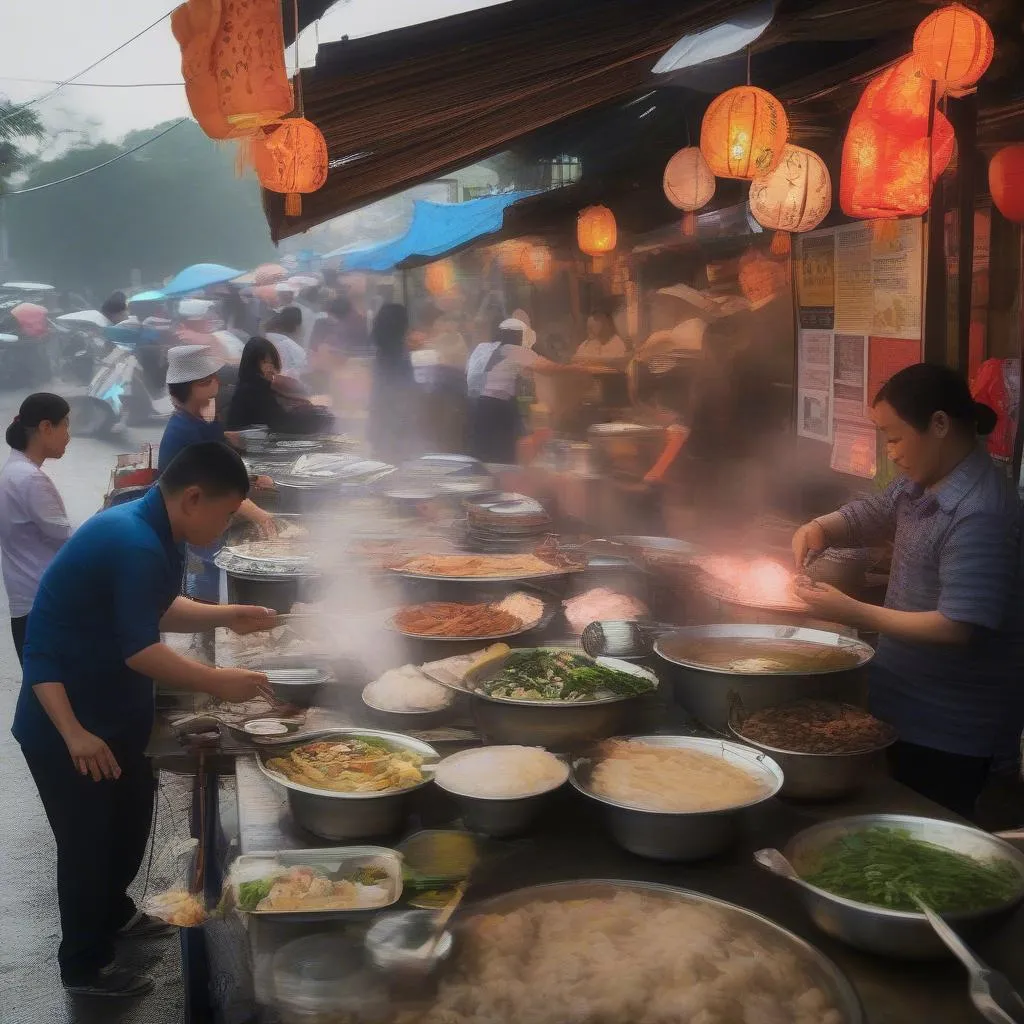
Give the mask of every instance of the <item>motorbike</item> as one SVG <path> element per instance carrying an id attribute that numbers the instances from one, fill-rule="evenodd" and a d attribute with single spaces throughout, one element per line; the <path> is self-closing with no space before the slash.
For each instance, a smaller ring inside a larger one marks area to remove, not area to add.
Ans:
<path id="1" fill-rule="evenodd" d="M 111 432 L 117 425 L 137 426 L 157 420 L 166 420 L 175 411 L 164 381 L 166 370 L 166 350 L 174 341 L 167 327 L 125 322 L 105 329 L 104 337 L 114 345 L 109 354 L 102 358 L 85 395 L 71 400 L 73 421 L 76 433 L 85 436 L 98 436 Z"/>
<path id="2" fill-rule="evenodd" d="M 51 323 L 51 356 L 56 377 L 62 381 L 85 385 L 90 383 L 98 365 L 114 346 L 103 337 L 103 330 L 110 325 L 105 316 L 97 310 L 84 310 L 58 316 Z"/>

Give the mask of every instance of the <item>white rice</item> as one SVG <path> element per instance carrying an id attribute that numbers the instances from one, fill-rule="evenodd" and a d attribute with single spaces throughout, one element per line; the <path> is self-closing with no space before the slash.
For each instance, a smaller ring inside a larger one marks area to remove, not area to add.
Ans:
<path id="1" fill-rule="evenodd" d="M 363 699 L 369 706 L 383 711 L 400 712 L 422 712 L 439 710 L 448 706 L 454 698 L 454 692 L 426 677 L 421 670 L 411 664 L 387 672 L 363 689 Z"/>
<path id="2" fill-rule="evenodd" d="M 435 782 L 445 790 L 462 796 L 498 798 L 518 798 L 542 793 L 560 786 L 568 777 L 568 767 L 552 754 L 540 748 L 510 745 L 486 747 L 458 753 L 440 762 L 435 772 Z"/>

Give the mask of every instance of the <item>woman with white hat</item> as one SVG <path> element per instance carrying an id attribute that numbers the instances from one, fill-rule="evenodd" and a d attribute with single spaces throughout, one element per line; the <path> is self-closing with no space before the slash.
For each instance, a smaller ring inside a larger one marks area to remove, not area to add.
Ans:
<path id="1" fill-rule="evenodd" d="M 171 348 L 168 353 L 167 386 L 176 407 L 166 426 L 159 449 L 158 471 L 162 472 L 182 449 L 192 444 L 209 441 L 229 442 L 235 438 L 227 436 L 220 421 L 206 419 L 204 414 L 216 397 L 220 384 L 218 373 L 224 366 L 223 360 L 216 356 L 207 345 L 184 345 Z M 216 545 L 206 549 L 195 549 L 191 552 L 203 562 L 203 572 L 194 577 L 192 596 L 215 601 L 219 598 L 219 572 L 211 561 L 220 545 Z M 262 534 L 274 534 L 274 518 L 246 497 L 239 508 L 239 514 L 255 524 Z"/>

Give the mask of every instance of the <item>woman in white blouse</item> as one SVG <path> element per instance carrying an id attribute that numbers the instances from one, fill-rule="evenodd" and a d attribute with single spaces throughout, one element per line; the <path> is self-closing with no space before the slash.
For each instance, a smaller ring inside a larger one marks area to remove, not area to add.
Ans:
<path id="1" fill-rule="evenodd" d="M 18 657 L 22 660 L 26 624 L 42 575 L 72 531 L 62 500 L 52 480 L 41 468 L 45 460 L 62 458 L 70 440 L 68 403 L 59 395 L 38 392 L 26 398 L 6 433 L 6 440 L 12 451 L 0 474 L 0 564 L 9 604 L 13 637 Z"/>

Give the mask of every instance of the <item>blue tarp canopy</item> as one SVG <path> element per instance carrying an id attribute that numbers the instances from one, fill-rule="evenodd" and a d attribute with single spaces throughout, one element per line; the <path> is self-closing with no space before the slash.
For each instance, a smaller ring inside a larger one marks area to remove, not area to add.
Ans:
<path id="1" fill-rule="evenodd" d="M 482 236 L 501 230 L 505 210 L 511 205 L 536 193 L 524 191 L 503 193 L 479 198 L 460 203 L 444 204 L 421 200 L 415 200 L 411 223 L 405 234 L 388 242 L 370 248 L 347 252 L 343 249 L 328 253 L 325 258 L 339 257 L 340 269 L 346 271 L 388 271 L 412 257 L 440 257 Z"/>

